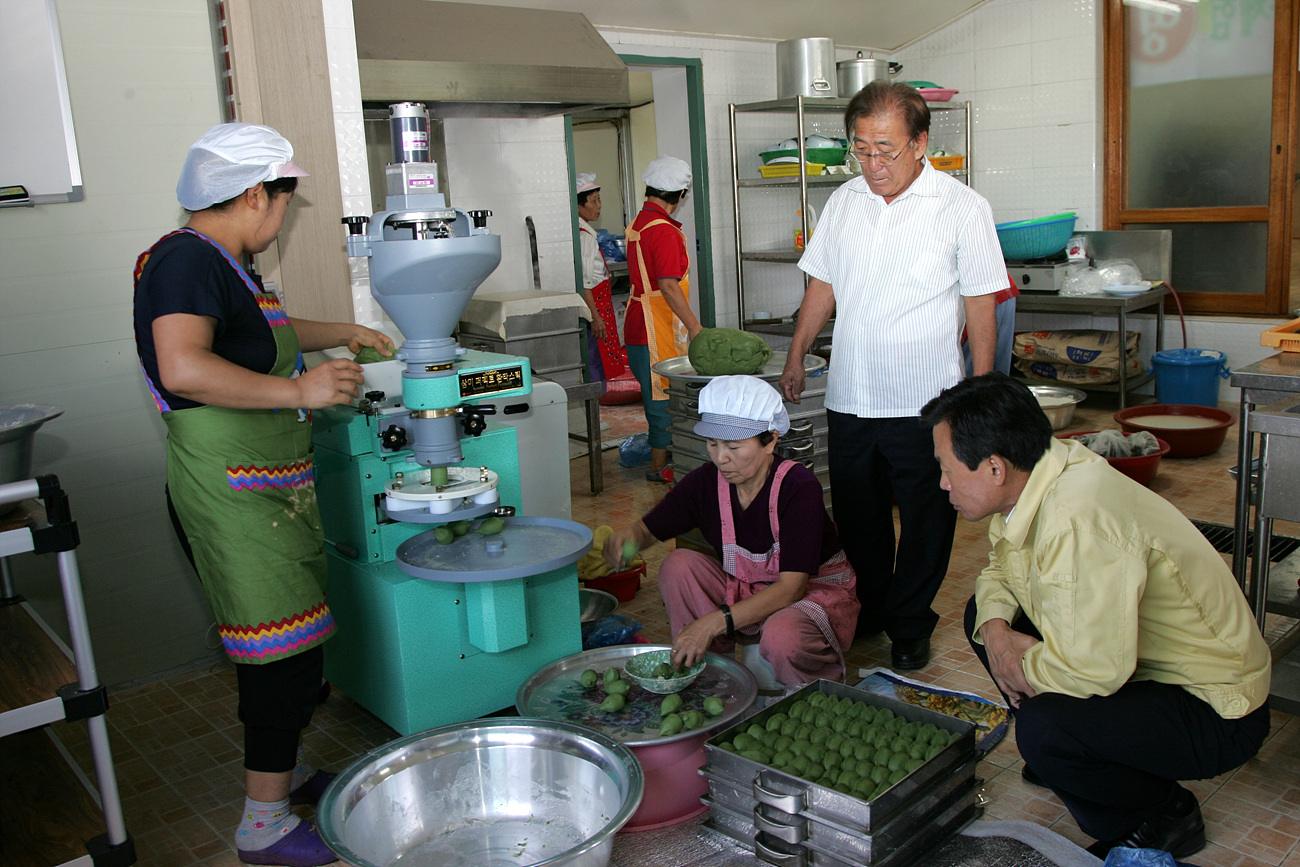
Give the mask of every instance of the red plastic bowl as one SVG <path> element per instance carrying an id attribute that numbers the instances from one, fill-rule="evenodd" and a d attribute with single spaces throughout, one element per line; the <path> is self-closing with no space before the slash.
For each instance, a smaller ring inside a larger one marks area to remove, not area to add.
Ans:
<path id="1" fill-rule="evenodd" d="M 1156 476 L 1160 460 L 1164 456 L 1171 453 L 1171 445 L 1158 435 L 1156 439 L 1161 450 L 1150 455 L 1118 458 L 1106 457 L 1107 462 L 1122 473 L 1142 485 L 1149 486 Z M 1059 438 L 1075 439 L 1084 434 L 1096 433 L 1099 431 L 1087 431 L 1070 434 Z"/>
<path id="2" fill-rule="evenodd" d="M 634 599 L 641 586 L 641 577 L 647 570 L 644 562 L 633 569 L 614 573 L 604 576 L 586 580 L 582 582 L 588 588 L 605 591 L 615 596 L 619 602 L 628 602 Z"/>
<path id="3" fill-rule="evenodd" d="M 622 828 L 623 832 L 648 831 L 675 825 L 700 815 L 708 809 L 699 801 L 708 791 L 708 782 L 699 772 L 706 759 L 704 743 L 714 732 L 703 731 L 692 737 L 661 744 L 633 745 L 628 747 L 641 765 L 645 781 L 644 797 L 638 809 Z"/>
<path id="4" fill-rule="evenodd" d="M 1228 428 L 1237 420 L 1233 414 L 1219 408 L 1199 405 L 1165 404 L 1156 404 L 1124 408 L 1114 413 L 1113 417 L 1124 432 L 1148 431 L 1170 444 L 1169 456 L 1177 458 L 1202 456 L 1214 453 L 1223 445 Z M 1189 416 L 1211 420 L 1213 425 L 1193 428 L 1177 428 L 1133 423 L 1131 419 L 1150 415 Z"/>

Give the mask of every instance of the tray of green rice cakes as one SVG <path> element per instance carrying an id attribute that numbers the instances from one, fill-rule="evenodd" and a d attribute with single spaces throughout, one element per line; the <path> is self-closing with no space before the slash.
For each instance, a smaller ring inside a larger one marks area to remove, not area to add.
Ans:
<path id="1" fill-rule="evenodd" d="M 714 733 L 705 743 L 707 765 L 701 771 L 709 780 L 711 800 L 743 809 L 745 803 L 736 803 L 736 792 L 750 791 L 755 801 L 792 816 L 804 816 L 856 835 L 877 837 L 898 818 L 910 825 L 957 791 L 972 793 L 977 756 L 973 723 L 827 680 L 818 680 L 754 715 Z"/>

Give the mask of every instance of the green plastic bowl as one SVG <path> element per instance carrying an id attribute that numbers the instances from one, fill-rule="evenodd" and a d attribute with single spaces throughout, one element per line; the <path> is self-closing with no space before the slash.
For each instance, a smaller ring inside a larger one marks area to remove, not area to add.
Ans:
<path id="1" fill-rule="evenodd" d="M 812 163 L 819 163 L 825 165 L 843 165 L 848 148 L 809 148 L 805 150 L 806 161 Z M 797 161 L 799 154 L 798 149 L 788 149 L 763 152 L 759 154 L 764 164 L 768 164 L 774 159 L 785 157 L 792 157 Z"/>
<path id="2" fill-rule="evenodd" d="M 625 663 L 623 669 L 625 676 L 638 686 L 652 693 L 664 695 L 679 692 L 691 684 L 705 668 L 706 663 L 702 661 L 671 678 L 659 678 L 653 675 L 655 668 L 661 663 L 671 663 L 671 649 L 651 651 L 638 654 L 630 658 Z"/>

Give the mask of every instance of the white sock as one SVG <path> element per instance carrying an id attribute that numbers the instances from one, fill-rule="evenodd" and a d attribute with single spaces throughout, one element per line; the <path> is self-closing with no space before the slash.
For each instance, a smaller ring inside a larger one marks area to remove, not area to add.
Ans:
<path id="1" fill-rule="evenodd" d="M 290 809 L 288 798 L 275 802 L 261 802 L 246 798 L 243 817 L 235 835 L 236 848 L 249 851 L 267 848 L 296 827 L 301 820 Z"/>
<path id="2" fill-rule="evenodd" d="M 290 784 L 290 791 L 294 792 L 310 779 L 316 773 L 317 769 L 312 765 L 305 761 L 303 747 L 300 745 L 297 752 L 296 761 L 292 774 Z"/>

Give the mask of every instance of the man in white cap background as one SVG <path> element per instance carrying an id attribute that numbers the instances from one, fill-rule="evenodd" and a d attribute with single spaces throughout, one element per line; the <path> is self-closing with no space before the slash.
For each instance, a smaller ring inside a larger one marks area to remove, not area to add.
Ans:
<path id="1" fill-rule="evenodd" d="M 576 191 L 584 299 L 588 308 L 588 361 L 591 381 L 607 381 L 621 376 L 626 370 L 626 356 L 619 338 L 612 299 L 608 268 L 599 246 L 595 230 L 591 224 L 600 218 L 602 207 L 600 188 L 594 173 L 579 173 L 576 180 Z"/>
<path id="2" fill-rule="evenodd" d="M 692 179 L 690 165 L 672 156 L 660 156 L 649 164 L 642 175 L 646 186 L 643 208 L 626 229 L 628 266 L 632 289 L 624 325 L 624 340 L 630 367 L 641 386 L 652 458 L 647 480 L 671 482 L 668 462 L 670 441 L 666 378 L 651 374 L 652 364 L 686 354 L 689 342 L 703 327 L 689 307 L 688 258 L 687 240 L 678 221 L 671 218 L 686 195 Z"/>
<path id="3" fill-rule="evenodd" d="M 790 422 L 781 397 L 771 385 L 753 376 L 716 376 L 699 393 L 700 420 L 693 431 L 705 439 L 711 461 L 686 474 L 643 519 L 611 536 L 603 553 L 612 567 L 623 568 L 622 543 L 632 539 L 640 550 L 697 528 L 722 559 L 680 547 L 665 556 L 657 578 L 673 632 L 672 657 L 675 667 L 694 665 L 707 650 L 729 655 L 738 641 L 756 646 L 777 680 L 787 691 L 819 678 L 841 680 L 846 672 L 842 652 L 852 642 L 858 614 L 854 572 L 844 554 L 836 526 L 825 509 L 820 481 L 804 464 L 775 457 L 776 439 L 789 430 Z"/>
<path id="4" fill-rule="evenodd" d="M 244 863 L 311 867 L 336 861 L 310 822 L 300 820 L 290 809 L 291 804 L 315 805 L 333 775 L 302 762 L 300 739 L 320 698 L 324 645 L 335 626 L 325 595 L 327 570 L 313 476 L 310 410 L 345 403 L 356 396 L 363 378 L 361 365 L 343 358 L 305 370 L 301 352 L 346 345 L 355 353 L 365 345 L 391 356 L 394 344 L 386 335 L 357 324 L 315 322 L 290 317 L 251 269 L 251 256 L 266 250 L 279 233 L 302 171 L 294 162 L 292 145 L 270 127 L 232 122 L 213 127 L 190 147 L 177 187 L 178 200 L 191 214 L 185 227 L 163 237 L 138 258 L 135 271 L 134 318 L 137 350 L 146 381 L 167 426 L 167 500 L 177 534 L 201 580 L 227 656 L 236 664 L 239 718 L 244 727 L 245 805 L 234 843 Z"/>
<path id="5" fill-rule="evenodd" d="M 800 361 L 834 313 L 833 354 L 825 398 L 832 505 L 836 521 L 847 529 L 845 549 L 859 576 L 860 637 L 885 630 L 892 642 L 891 659 L 894 669 L 917 669 L 929 663 L 929 638 L 939 620 L 931 605 L 946 573 L 957 516 L 938 486 L 939 472 L 929 432 L 919 424 L 919 411 L 929 400 L 964 376 L 959 338 L 964 317 L 975 375 L 992 370 L 996 335 L 994 296 L 1007 286 L 1007 274 L 988 202 L 962 183 L 932 168 L 926 159 L 930 112 L 919 92 L 905 83 L 876 81 L 851 98 L 845 113 L 846 131 L 863 173 L 833 192 L 798 265 L 810 276 L 780 386 L 789 400 L 798 402 L 806 378 Z M 900 529 L 895 550 L 892 502 L 897 499 Z"/>

